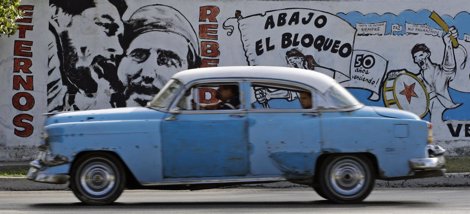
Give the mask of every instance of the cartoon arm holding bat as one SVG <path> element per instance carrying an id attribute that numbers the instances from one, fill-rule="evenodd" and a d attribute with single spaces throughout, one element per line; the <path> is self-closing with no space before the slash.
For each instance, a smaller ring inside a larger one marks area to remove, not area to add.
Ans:
<path id="1" fill-rule="evenodd" d="M 446 50 L 444 54 L 442 65 L 445 70 L 452 70 L 452 68 L 455 68 L 456 64 L 455 58 L 454 49 L 460 48 L 464 54 L 464 59 L 461 65 L 460 66 L 461 69 L 464 69 L 466 64 L 467 58 L 467 51 L 464 47 L 459 44 L 458 40 L 458 36 L 457 29 L 454 27 L 449 27 L 445 21 L 434 11 L 433 11 L 429 17 L 437 24 L 439 25 L 446 34 L 443 37 L 444 42 L 446 46 L 445 49 Z M 450 45 L 449 43 L 450 40 Z"/>
<path id="2" fill-rule="evenodd" d="M 437 13 L 433 11 L 430 16 L 430 18 L 440 26 L 446 34 L 444 34 L 443 39 L 444 44 L 445 46 L 442 64 L 441 64 L 444 71 L 449 72 L 455 72 L 456 70 L 456 61 L 455 56 L 454 49 L 459 47 L 459 44 L 457 39 L 458 37 L 458 33 L 456 28 L 452 26 L 453 27 L 449 27 L 446 23 Z"/>
<path id="3" fill-rule="evenodd" d="M 443 36 L 444 46 L 445 44 L 445 49 L 442 61 L 442 67 L 444 71 L 449 72 L 456 72 L 456 60 L 454 51 L 454 47 L 452 44 L 452 38 L 456 38 L 458 35 L 457 31 L 455 27 L 450 27 L 448 32 Z"/>

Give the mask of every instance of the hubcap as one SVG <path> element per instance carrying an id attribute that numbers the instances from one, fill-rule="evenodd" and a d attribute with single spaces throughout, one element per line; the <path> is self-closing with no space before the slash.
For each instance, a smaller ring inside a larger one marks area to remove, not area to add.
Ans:
<path id="1" fill-rule="evenodd" d="M 330 174 L 330 182 L 334 191 L 344 196 L 352 196 L 360 192 L 363 188 L 365 184 L 366 179 L 364 167 L 359 163 L 354 160 L 349 159 L 345 160 L 341 160 L 334 164 L 331 169 Z"/>
<path id="2" fill-rule="evenodd" d="M 115 184 L 115 173 L 109 165 L 104 163 L 91 163 L 84 168 L 82 172 L 80 178 L 80 183 L 84 190 L 89 194 L 95 196 L 102 196 L 107 194 L 114 188 Z"/>

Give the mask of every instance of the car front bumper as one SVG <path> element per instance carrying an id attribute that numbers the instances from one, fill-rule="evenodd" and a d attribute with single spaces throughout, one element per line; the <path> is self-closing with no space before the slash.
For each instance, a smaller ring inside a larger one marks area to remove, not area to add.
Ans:
<path id="1" fill-rule="evenodd" d="M 27 174 L 27 179 L 37 182 L 45 183 L 58 184 L 64 184 L 68 182 L 69 180 L 69 175 L 63 174 L 54 174 L 52 173 L 50 174 L 45 171 L 42 171 L 39 169 L 31 166 Z"/>
<path id="2" fill-rule="evenodd" d="M 431 170 L 440 169 L 444 168 L 445 164 L 445 159 L 443 155 L 436 157 L 424 158 L 420 158 L 412 159 L 409 161 L 411 169 L 416 170 Z"/>
<path id="3" fill-rule="evenodd" d="M 429 144 L 426 149 L 427 149 L 429 157 L 425 158 L 416 158 L 409 160 L 409 164 L 412 171 L 412 177 L 414 178 L 433 177 L 444 176 L 446 171 L 445 166 L 445 161 L 444 154 L 446 150 L 439 145 Z"/>
<path id="4" fill-rule="evenodd" d="M 445 166 L 445 159 L 443 155 L 441 155 L 436 157 L 422 158 L 417 158 L 409 160 L 410 167 L 412 171 L 413 176 L 412 177 L 416 178 L 433 177 L 444 176 L 446 171 Z"/>
<path id="5" fill-rule="evenodd" d="M 49 152 L 45 151 L 41 151 L 39 154 L 37 159 L 30 162 L 30 168 L 27 174 L 27 179 L 37 182 L 56 184 L 64 184 L 69 181 L 69 177 L 68 172 L 69 168 L 68 159 L 62 156 L 52 156 Z"/>

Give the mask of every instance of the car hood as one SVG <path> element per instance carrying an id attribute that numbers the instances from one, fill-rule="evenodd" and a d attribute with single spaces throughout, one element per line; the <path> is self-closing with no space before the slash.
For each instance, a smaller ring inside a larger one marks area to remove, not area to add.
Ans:
<path id="1" fill-rule="evenodd" d="M 161 119 L 165 113 L 153 109 L 142 107 L 128 107 L 126 108 L 116 108 L 110 109 L 92 110 L 69 112 L 65 112 L 56 114 L 48 118 L 45 125 L 61 123 L 80 122 L 102 121 L 123 120 L 138 120 Z"/>
<path id="2" fill-rule="evenodd" d="M 415 114 L 411 112 L 407 111 L 390 108 L 380 107 L 367 107 L 370 108 L 374 111 L 379 115 L 385 117 L 391 118 L 406 119 L 415 119 L 419 120 L 421 118 Z"/>

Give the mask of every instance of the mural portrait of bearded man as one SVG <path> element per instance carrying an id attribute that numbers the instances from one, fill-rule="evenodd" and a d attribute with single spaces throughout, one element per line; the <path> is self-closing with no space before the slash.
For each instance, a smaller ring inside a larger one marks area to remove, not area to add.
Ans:
<path id="1" fill-rule="evenodd" d="M 125 106 L 145 106 L 162 88 L 173 75 L 177 72 L 188 69 L 200 67 L 200 60 L 197 34 L 190 23 L 183 14 L 174 8 L 169 6 L 156 4 L 141 7 L 134 12 L 126 22 L 126 28 L 123 45 L 126 49 L 125 53 L 118 67 L 118 77 L 124 85 L 123 95 L 125 100 Z"/>
<path id="2" fill-rule="evenodd" d="M 61 111 L 69 111 L 90 109 L 112 107 L 110 102 L 98 102 L 98 100 L 109 99 L 114 87 L 119 84 L 116 74 L 116 56 L 123 54 L 119 39 L 123 35 L 124 27 L 120 17 L 126 8 L 125 2 L 120 0 L 50 0 L 49 4 L 52 16 L 49 21 L 49 29 L 54 40 L 49 43 L 49 56 L 48 60 L 49 70 L 48 75 L 47 94 L 48 112 Z"/>

